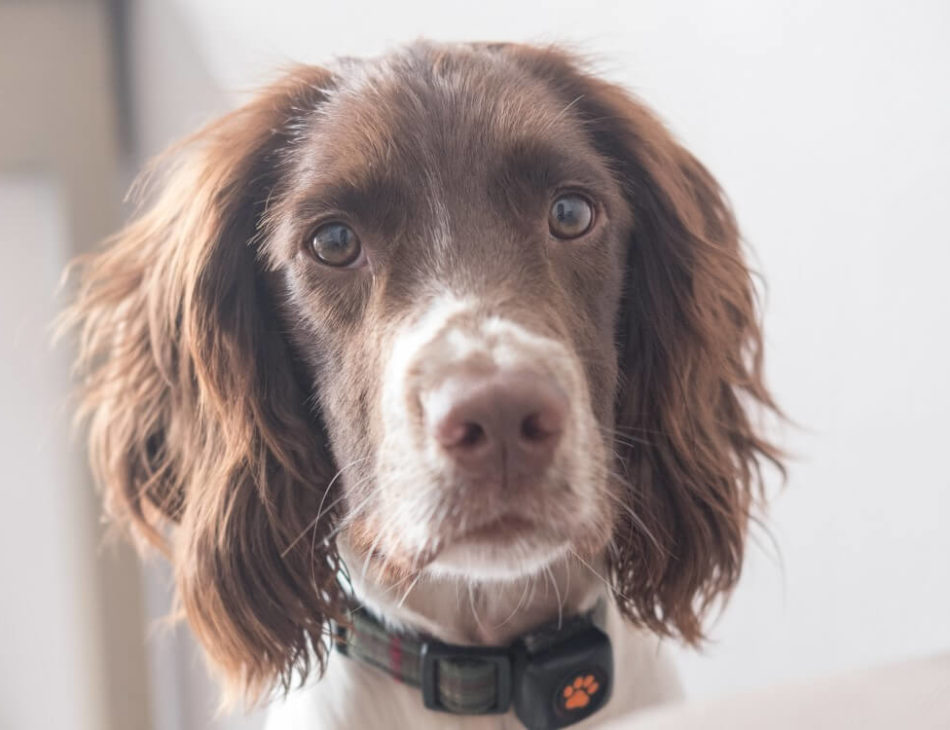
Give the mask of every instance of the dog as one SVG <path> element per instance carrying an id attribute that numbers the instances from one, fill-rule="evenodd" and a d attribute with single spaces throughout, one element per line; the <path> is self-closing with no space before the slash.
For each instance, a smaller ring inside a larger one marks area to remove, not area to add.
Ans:
<path id="1" fill-rule="evenodd" d="M 739 579 L 749 515 L 762 501 L 762 467 L 783 457 L 756 424 L 755 411 L 778 412 L 763 379 L 762 338 L 755 292 L 732 211 L 717 182 L 644 105 L 556 46 L 416 43 L 373 60 L 343 59 L 328 68 L 299 66 L 247 103 L 173 147 L 152 170 L 147 198 L 134 220 L 86 260 L 67 322 L 77 330 L 82 414 L 88 421 L 90 456 L 109 517 L 141 545 L 159 548 L 172 563 L 179 604 L 223 686 L 226 700 L 251 703 L 278 693 L 268 727 L 552 727 L 588 725 L 680 696 L 662 638 L 701 643 L 704 618 Z M 488 668 L 486 703 L 467 713 L 473 668 Z"/>

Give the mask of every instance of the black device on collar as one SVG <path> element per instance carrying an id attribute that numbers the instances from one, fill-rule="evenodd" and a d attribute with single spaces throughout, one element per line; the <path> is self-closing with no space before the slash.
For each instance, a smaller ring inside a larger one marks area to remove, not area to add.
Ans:
<path id="1" fill-rule="evenodd" d="M 334 625 L 334 643 L 341 653 L 382 669 L 398 680 L 421 689 L 423 702 L 428 709 L 458 714 L 482 714 L 505 713 L 511 708 L 528 730 L 553 730 L 571 725 L 593 714 L 607 703 L 612 689 L 613 667 L 612 649 L 609 638 L 594 622 L 594 611 L 567 619 L 559 624 L 550 624 L 522 635 L 506 647 L 478 647 L 448 644 L 431 639 L 402 634 L 389 630 L 362 607 L 352 610 L 350 625 Z"/>

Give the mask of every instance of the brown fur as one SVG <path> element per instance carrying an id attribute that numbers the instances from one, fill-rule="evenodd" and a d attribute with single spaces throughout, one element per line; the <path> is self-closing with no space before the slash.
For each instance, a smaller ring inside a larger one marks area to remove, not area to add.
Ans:
<path id="1" fill-rule="evenodd" d="M 603 239 L 616 242 L 614 254 L 565 252 L 554 264 L 556 286 L 541 286 L 549 271 L 525 257 L 521 278 L 499 287 L 497 296 L 542 330 L 569 341 L 584 361 L 593 407 L 617 459 L 609 468 L 624 477 L 614 488 L 629 509 L 618 510 L 606 556 L 620 609 L 630 620 L 695 643 L 702 638 L 701 619 L 715 598 L 728 593 L 740 575 L 747 520 L 758 493 L 761 459 L 779 464 L 779 452 L 752 426 L 748 406 L 776 407 L 763 383 L 760 327 L 735 220 L 715 180 L 644 107 L 621 89 L 585 73 L 575 59 L 555 49 L 518 46 L 418 46 L 399 57 L 387 87 L 364 93 L 345 120 L 320 115 L 327 96 L 359 71 L 355 61 L 334 71 L 301 66 L 242 108 L 202 129 L 166 154 L 152 184 L 159 192 L 133 222 L 84 262 L 81 288 L 66 320 L 80 332 L 80 368 L 84 375 L 82 410 L 89 420 L 91 460 L 111 518 L 169 555 L 185 615 L 229 687 L 251 699 L 326 660 L 325 636 L 330 618 L 341 618 L 345 600 L 334 535 L 347 511 L 374 488 L 334 477 L 342 463 L 370 456 L 379 436 L 373 405 L 382 351 L 372 348 L 372 328 L 408 313 L 418 281 L 379 252 L 386 273 L 356 285 L 336 271 L 303 269 L 313 291 L 288 291 L 284 271 L 300 264 L 294 242 L 306 234 L 308 205 L 326 198 L 360 211 L 376 230 L 400 231 L 407 211 L 423 202 L 412 195 L 413 160 L 391 141 L 444 135 L 427 121 L 428 78 L 452 78 L 457 84 L 486 85 L 478 98 L 527 98 L 521 113 L 494 122 L 514 141 L 508 167 L 490 169 L 498 202 L 516 213 L 531 208 L 532 186 L 566 174 L 600 184 L 614 213 Z M 478 115 L 461 106 L 441 111 L 457 122 L 446 143 L 469 166 L 485 165 L 465 143 L 482 135 Z M 493 265 L 492 256 L 453 251 L 441 265 L 444 278 Z M 359 517 L 350 533 L 369 549 L 373 519 Z M 558 170 L 557 149 L 563 143 L 583 164 Z M 523 215 L 510 215 L 507 236 L 522 235 Z M 536 103 L 564 110 L 559 119 L 530 111 Z M 318 173 L 329 167 L 343 184 L 328 188 Z M 361 201 L 339 200 L 361 185 L 367 189 Z"/>

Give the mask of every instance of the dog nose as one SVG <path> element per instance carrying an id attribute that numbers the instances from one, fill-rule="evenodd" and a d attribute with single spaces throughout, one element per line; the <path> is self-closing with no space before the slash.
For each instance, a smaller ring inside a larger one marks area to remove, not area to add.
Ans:
<path id="1" fill-rule="evenodd" d="M 426 417 L 432 437 L 461 468 L 488 476 L 499 472 L 512 479 L 522 475 L 536 475 L 550 464 L 564 428 L 568 407 L 567 397 L 559 386 L 549 378 L 535 373 L 497 371 L 489 376 L 456 375 L 448 377 L 423 400 Z"/>

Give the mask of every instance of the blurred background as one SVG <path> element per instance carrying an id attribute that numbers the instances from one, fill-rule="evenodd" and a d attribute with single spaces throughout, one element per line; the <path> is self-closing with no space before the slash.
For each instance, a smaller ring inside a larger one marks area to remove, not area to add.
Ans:
<path id="1" fill-rule="evenodd" d="M 319 63 L 337 55 L 371 55 L 411 39 L 561 41 L 593 55 L 601 72 L 637 91 L 719 178 L 733 202 L 757 267 L 768 283 L 765 299 L 768 380 L 798 428 L 787 428 L 782 441 L 795 456 L 787 486 L 774 501 L 768 521 L 776 546 L 760 530 L 741 583 L 704 653 L 677 651 L 688 693 L 706 697 L 950 650 L 950 424 L 950 4 L 943 0 L 695 0 L 481 1 L 407 0 L 398 3 L 200 0 L 0 1 L 0 465 L 0 648 L 0 729 L 231 730 L 261 727 L 261 715 L 214 717 L 216 694 L 186 628 L 160 625 L 169 607 L 168 573 L 158 559 L 142 567 L 127 546 L 103 547 L 98 503 L 84 465 L 80 439 L 70 437 L 68 390 L 69 347 L 49 348 L 49 323 L 60 305 L 56 287 L 65 262 L 116 229 L 128 212 L 120 201 L 143 161 L 211 116 L 233 107 L 290 61 Z"/>

